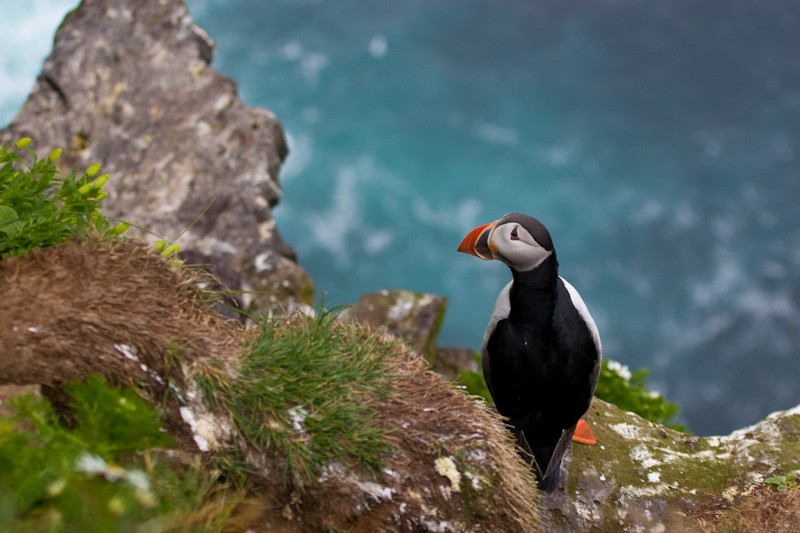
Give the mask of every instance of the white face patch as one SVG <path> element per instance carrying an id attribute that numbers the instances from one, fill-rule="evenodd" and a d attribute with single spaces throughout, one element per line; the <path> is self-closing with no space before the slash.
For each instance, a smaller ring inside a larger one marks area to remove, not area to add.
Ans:
<path id="1" fill-rule="evenodd" d="M 502 261 L 515 270 L 519 272 L 529 271 L 537 267 L 552 254 L 552 250 L 548 250 L 541 246 L 521 224 L 514 222 L 510 222 L 495 226 L 488 238 L 489 245 L 495 259 Z"/>

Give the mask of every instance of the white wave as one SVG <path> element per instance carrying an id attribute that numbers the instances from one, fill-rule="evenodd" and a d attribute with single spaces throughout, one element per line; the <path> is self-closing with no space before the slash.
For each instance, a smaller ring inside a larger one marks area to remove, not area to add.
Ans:
<path id="1" fill-rule="evenodd" d="M 726 296 L 731 295 L 740 290 L 747 284 L 745 269 L 741 265 L 741 259 L 737 257 L 730 251 L 722 251 L 716 261 L 715 267 L 710 279 L 692 283 L 690 287 L 691 298 L 696 305 L 704 307 L 717 303 L 721 303 Z"/>
<path id="2" fill-rule="evenodd" d="M 306 215 L 315 246 L 328 252 L 332 257 L 337 268 L 349 268 L 362 254 L 375 255 L 382 253 L 395 241 L 395 235 L 390 226 L 386 227 L 365 221 L 364 201 L 367 196 L 366 190 L 376 184 L 384 191 L 393 189 L 392 183 L 396 181 L 390 172 L 376 165 L 372 157 L 361 157 L 353 164 L 341 167 L 338 171 L 335 188 L 328 206 L 324 210 Z M 392 195 L 398 195 L 396 189 Z"/>
<path id="3" fill-rule="evenodd" d="M 328 62 L 327 56 L 325 54 L 313 52 L 305 55 L 302 59 L 301 64 L 304 77 L 310 82 L 315 83 L 318 81 L 321 71 L 327 66 Z"/>
<path id="4" fill-rule="evenodd" d="M 418 197 L 413 201 L 412 208 L 418 220 L 429 225 L 453 229 L 467 232 L 480 222 L 476 220 L 482 209 L 482 203 L 478 200 L 474 198 L 468 198 L 461 200 L 457 205 L 439 205 L 431 207 L 423 197 Z"/>
<path id="5" fill-rule="evenodd" d="M 292 61 L 300 59 L 302 56 L 304 51 L 301 43 L 297 41 L 290 41 L 281 48 L 280 53 L 283 58 L 288 61 Z"/>
<path id="6" fill-rule="evenodd" d="M 693 207 L 685 202 L 677 206 L 674 213 L 673 224 L 676 229 L 683 230 L 693 229 L 699 224 L 699 217 Z"/>
<path id="7" fill-rule="evenodd" d="M 559 168 L 564 167 L 576 161 L 581 147 L 579 143 L 576 139 L 568 139 L 550 146 L 538 147 L 536 151 L 538 157 L 542 159 L 548 165 Z"/>
<path id="8" fill-rule="evenodd" d="M 517 131 L 511 128 L 489 123 L 478 123 L 473 130 L 476 135 L 481 139 L 492 144 L 505 145 L 516 145 L 519 140 L 519 135 Z"/>
<path id="9" fill-rule="evenodd" d="M 372 56 L 377 59 L 381 58 L 385 56 L 388 50 L 388 42 L 385 36 L 381 35 L 375 35 L 371 40 L 369 44 L 369 51 Z"/>
<path id="10" fill-rule="evenodd" d="M 309 228 L 318 247 L 325 250 L 331 254 L 338 267 L 348 267 L 351 263 L 352 252 L 347 246 L 348 236 L 358 231 L 362 219 L 357 200 L 359 192 L 356 170 L 352 167 L 345 167 L 339 170 L 335 191 L 328 209 L 318 213 L 311 214 Z"/>
<path id="11" fill-rule="evenodd" d="M 4 51 L 0 56 L 0 126 L 9 122 L 19 110 L 27 97 L 41 68 L 42 62 L 51 50 L 54 32 L 68 11 L 74 8 L 78 4 L 77 0 L 30 0 L 26 2 L 5 2 L 0 19 L 0 50 Z"/>
<path id="12" fill-rule="evenodd" d="M 705 130 L 697 130 L 692 136 L 693 142 L 700 146 L 706 156 L 710 158 L 718 158 L 724 147 L 723 143 L 718 133 L 712 132 Z"/>
<path id="13" fill-rule="evenodd" d="M 318 108 L 314 107 L 308 107 L 303 109 L 301 113 L 301 117 L 304 122 L 308 124 L 315 124 L 320 121 L 322 117 L 322 113 Z"/>
<path id="14" fill-rule="evenodd" d="M 306 50 L 302 43 L 298 41 L 289 41 L 282 46 L 279 51 L 279 55 L 286 61 L 293 62 L 299 62 L 303 76 L 309 83 L 314 84 L 318 81 L 321 71 L 328 66 L 328 57 L 323 53 Z"/>
<path id="15" fill-rule="evenodd" d="M 653 284 L 647 274 L 633 267 L 629 264 L 616 260 L 610 260 L 606 262 L 606 270 L 612 275 L 615 280 L 623 285 L 628 287 L 638 296 L 643 298 L 651 296 L 653 292 Z"/>
<path id="16" fill-rule="evenodd" d="M 364 248 L 368 255 L 377 255 L 381 253 L 391 245 L 395 239 L 394 235 L 391 231 L 384 229 L 381 229 L 370 232 L 364 239 Z"/>
<path id="17" fill-rule="evenodd" d="M 774 318 L 797 319 L 799 314 L 797 309 L 789 294 L 784 291 L 769 292 L 763 289 L 757 287 L 751 286 L 739 295 L 737 303 L 737 308 L 743 312 L 758 319 L 770 319 Z"/>
<path id="18" fill-rule="evenodd" d="M 648 199 L 631 214 L 631 220 L 637 224 L 645 224 L 653 222 L 662 216 L 665 210 L 663 204 L 654 199 Z"/>
<path id="19" fill-rule="evenodd" d="M 289 153 L 281 167 L 280 176 L 282 182 L 286 183 L 293 179 L 307 168 L 311 160 L 313 151 L 313 141 L 310 134 L 303 133 L 295 135 L 287 131 L 285 133 L 289 149 Z"/>
<path id="20" fill-rule="evenodd" d="M 686 352 L 707 344 L 731 328 L 736 321 L 736 313 L 719 313 L 703 319 L 697 319 L 691 323 L 664 323 L 661 329 L 671 340 L 671 351 Z"/>

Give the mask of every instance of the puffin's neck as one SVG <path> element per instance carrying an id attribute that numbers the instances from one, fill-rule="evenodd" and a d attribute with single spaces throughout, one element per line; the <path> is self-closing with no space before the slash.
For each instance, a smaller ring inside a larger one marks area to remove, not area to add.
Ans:
<path id="1" fill-rule="evenodd" d="M 555 300 L 558 275 L 558 263 L 554 251 L 548 258 L 535 268 L 529 271 L 519 272 L 512 270 L 513 278 L 513 284 L 510 291 L 510 314 L 515 318 L 526 320 L 533 318 L 545 319 L 551 316 Z"/>

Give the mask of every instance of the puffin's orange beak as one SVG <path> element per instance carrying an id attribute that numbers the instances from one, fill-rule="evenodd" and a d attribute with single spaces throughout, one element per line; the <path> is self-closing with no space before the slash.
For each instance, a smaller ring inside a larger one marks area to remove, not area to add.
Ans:
<path id="1" fill-rule="evenodd" d="M 485 260 L 490 260 L 494 259 L 489 241 L 489 239 L 497 221 L 476 228 L 469 233 L 464 239 L 458 248 L 458 252 L 470 254 Z"/>

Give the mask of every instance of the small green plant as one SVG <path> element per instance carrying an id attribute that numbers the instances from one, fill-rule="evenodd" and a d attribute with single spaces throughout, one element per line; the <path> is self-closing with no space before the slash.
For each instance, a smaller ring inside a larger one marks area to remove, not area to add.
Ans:
<path id="1" fill-rule="evenodd" d="M 64 388 L 73 401 L 74 428 L 65 425 L 47 401 L 30 396 L 14 400 L 16 415 L 0 420 L 0 531 L 82 531 L 89 532 L 154 530 L 142 525 L 160 523 L 160 531 L 167 531 L 166 525 L 188 520 L 202 506 L 216 478 L 195 468 L 173 465 L 151 450 L 158 446 L 170 446 L 174 442 L 161 428 L 158 411 L 129 388 L 110 387 L 101 377 L 89 376 L 85 384 L 75 383 Z M 221 529 L 199 527 L 191 530 L 206 531 Z M 220 515 L 225 515 L 225 509 L 219 509 Z"/>
<path id="2" fill-rule="evenodd" d="M 632 372 L 625 366 L 616 361 L 603 359 L 602 365 L 595 396 L 624 410 L 632 412 L 652 422 L 665 425 L 676 430 L 689 433 L 688 429 L 680 425 L 671 423 L 671 419 L 678 413 L 679 407 L 674 403 L 667 401 L 657 392 L 648 390 L 646 383 L 648 371 L 645 367 Z"/>
<path id="3" fill-rule="evenodd" d="M 173 444 L 173 440 L 162 431 L 158 411 L 129 387 L 122 389 L 108 386 L 102 378 L 89 374 L 86 384 L 76 383 L 66 386 L 63 390 L 75 401 L 71 407 L 74 415 L 80 422 L 72 433 L 87 444 L 87 450 L 108 460 L 113 460 L 121 455 L 131 454 L 137 451 Z"/>
<path id="4" fill-rule="evenodd" d="M 468 393 L 473 395 L 482 397 L 488 403 L 492 403 L 493 401 L 489 390 L 482 373 L 469 370 L 460 370 L 458 381 L 465 386 Z M 481 361 L 481 357 L 477 352 L 473 352 L 472 357 L 480 367 Z"/>
<path id="5" fill-rule="evenodd" d="M 798 484 L 798 475 L 795 473 L 790 473 L 784 476 L 775 476 L 765 479 L 763 483 L 769 484 L 774 486 L 779 493 L 787 490 L 795 490 L 800 488 L 800 484 Z"/>
<path id="6" fill-rule="evenodd" d="M 236 379 L 219 372 L 207 372 L 197 378 L 198 384 L 207 395 L 217 396 L 223 408 L 231 413 L 237 429 L 247 442 L 285 458 L 284 479 L 309 480 L 320 473 L 323 466 L 334 460 L 355 463 L 363 467 L 375 469 L 379 467 L 380 455 L 391 449 L 384 439 L 386 431 L 376 423 L 376 412 L 372 402 L 389 394 L 392 371 L 385 361 L 394 347 L 378 341 L 379 334 L 368 332 L 364 327 L 337 322 L 337 310 L 326 312 L 318 310 L 316 317 L 296 316 L 281 325 L 267 318 L 261 319 L 260 332 L 243 346 L 243 359 Z M 240 457 L 226 457 L 222 463 L 232 480 L 237 477 L 231 470 L 239 469 L 246 462 Z"/>
<path id="7" fill-rule="evenodd" d="M 99 210 L 99 204 L 106 195 L 103 187 L 108 179 L 107 173 L 95 178 L 100 169 L 100 164 L 91 165 L 80 178 L 75 168 L 65 177 L 58 171 L 55 163 L 63 152 L 59 149 L 55 150 L 46 158 L 40 159 L 28 146 L 31 139 L 23 138 L 13 146 L 6 142 L 0 149 L 0 258 L 11 256 L 22 256 L 34 248 L 53 246 L 64 243 L 74 236 L 94 232 L 120 236 L 128 227 L 127 221 L 114 226 Z"/>
<path id="8" fill-rule="evenodd" d="M 624 410 L 633 412 L 652 422 L 666 425 L 670 428 L 689 433 L 687 428 L 670 422 L 672 418 L 680 410 L 677 405 L 664 399 L 660 394 L 648 390 L 646 385 L 647 369 L 643 368 L 631 373 L 628 367 L 612 360 L 603 359 L 595 396 Z M 484 397 L 491 404 L 492 399 L 482 374 L 470 371 L 460 371 L 459 376 L 460 380 L 470 394 Z M 475 353 L 476 361 L 480 362 L 480 356 Z"/>

